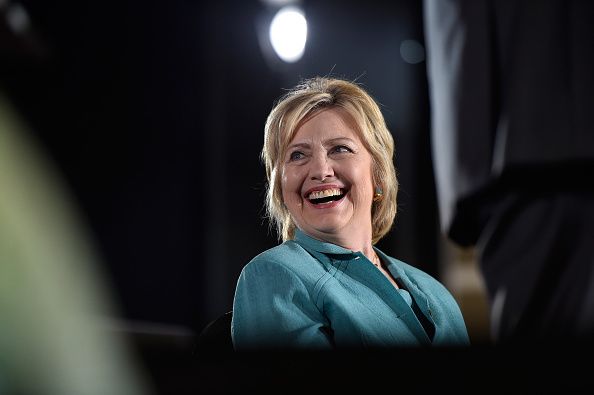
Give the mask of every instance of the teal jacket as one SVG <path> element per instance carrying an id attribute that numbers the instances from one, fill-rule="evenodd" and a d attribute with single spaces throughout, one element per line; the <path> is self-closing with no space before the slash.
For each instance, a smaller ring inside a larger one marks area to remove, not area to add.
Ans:
<path id="1" fill-rule="evenodd" d="M 424 346 L 462 346 L 470 343 L 461 311 L 449 291 L 438 281 L 426 273 L 376 250 L 399 285 L 407 291 L 397 289 L 363 254 L 314 239 L 297 230 L 295 240 L 285 242 L 260 254 L 243 268 L 237 284 L 233 306 L 232 337 L 235 350 L 266 348 L 295 348 L 308 349 L 331 348 L 374 348 Z"/>

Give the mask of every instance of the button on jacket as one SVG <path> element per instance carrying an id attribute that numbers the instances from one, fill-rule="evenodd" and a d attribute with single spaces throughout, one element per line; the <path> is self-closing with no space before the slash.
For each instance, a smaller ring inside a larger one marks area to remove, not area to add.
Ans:
<path id="1" fill-rule="evenodd" d="M 235 349 L 274 348 L 372 348 L 406 346 L 460 346 L 470 344 L 462 314 L 454 298 L 442 284 L 426 273 L 375 249 L 402 290 L 401 292 L 361 253 L 316 240 L 297 230 L 295 240 L 285 242 L 260 254 L 244 267 L 238 281 L 233 305 L 232 338 Z"/>

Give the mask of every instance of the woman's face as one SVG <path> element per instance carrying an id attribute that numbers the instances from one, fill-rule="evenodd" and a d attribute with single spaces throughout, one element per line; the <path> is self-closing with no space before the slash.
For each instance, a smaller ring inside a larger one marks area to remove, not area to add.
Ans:
<path id="1" fill-rule="evenodd" d="M 293 139 L 288 145 L 282 164 L 281 183 L 283 199 L 297 227 L 307 234 L 317 239 L 331 242 L 351 240 L 358 237 L 371 238 L 371 209 L 374 189 L 372 179 L 372 157 L 362 143 L 356 131 L 352 120 L 344 110 L 337 108 L 321 110 L 300 126 Z"/>

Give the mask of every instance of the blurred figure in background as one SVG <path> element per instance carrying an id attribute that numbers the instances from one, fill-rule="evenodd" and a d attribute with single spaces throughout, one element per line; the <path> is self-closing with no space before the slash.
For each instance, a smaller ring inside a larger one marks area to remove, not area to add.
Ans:
<path id="1" fill-rule="evenodd" d="M 0 393 L 24 395 L 141 395 L 152 393 L 124 340 L 107 326 L 115 311 L 100 270 L 99 261 L 83 224 L 61 178 L 28 128 L 28 124 L 13 107 L 2 85 L 8 73 L 3 73 L 0 89 Z M 25 11 L 17 4 L 0 1 L 0 66 L 2 70 L 17 57 L 26 65 L 27 56 L 39 56 L 39 43 L 23 21 Z"/>
<path id="2" fill-rule="evenodd" d="M 490 301 L 492 335 L 497 342 L 529 341 L 590 340 L 594 331 L 594 25 L 594 3 L 587 1 L 550 0 L 546 1 L 426 0 L 424 4 L 425 32 L 432 117 L 432 146 L 442 230 L 459 246 L 475 246 Z"/>

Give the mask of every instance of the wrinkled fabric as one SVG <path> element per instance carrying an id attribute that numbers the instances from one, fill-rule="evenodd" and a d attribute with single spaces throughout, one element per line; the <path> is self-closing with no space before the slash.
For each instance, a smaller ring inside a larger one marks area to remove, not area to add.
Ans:
<path id="1" fill-rule="evenodd" d="M 407 289 L 412 300 L 410 304 L 383 274 L 361 253 L 316 240 L 297 230 L 295 238 L 258 255 L 244 267 L 238 280 L 233 307 L 232 338 L 235 349 L 282 348 L 304 348 L 311 349 L 437 346 L 462 346 L 470 343 L 463 317 L 454 298 L 442 284 L 426 273 L 375 249 L 401 288 Z"/>

